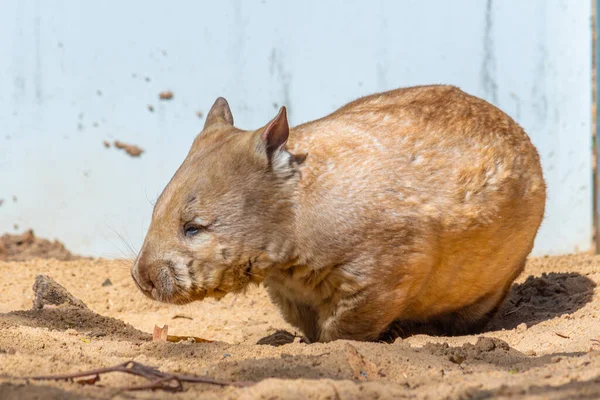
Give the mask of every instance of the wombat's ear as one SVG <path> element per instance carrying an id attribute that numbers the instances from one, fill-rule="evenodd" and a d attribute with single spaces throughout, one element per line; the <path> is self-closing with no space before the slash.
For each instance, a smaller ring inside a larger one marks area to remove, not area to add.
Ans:
<path id="1" fill-rule="evenodd" d="M 225 123 L 233 126 L 233 117 L 229 106 L 227 101 L 222 97 L 218 97 L 212 107 L 207 116 L 204 127 L 205 128 L 215 123 Z"/>
<path id="2" fill-rule="evenodd" d="M 289 128 L 286 108 L 282 106 L 278 114 L 262 131 L 260 135 L 261 139 L 265 145 L 266 151 L 270 162 L 273 162 L 273 157 L 280 153 L 288 139 L 289 135 Z"/>

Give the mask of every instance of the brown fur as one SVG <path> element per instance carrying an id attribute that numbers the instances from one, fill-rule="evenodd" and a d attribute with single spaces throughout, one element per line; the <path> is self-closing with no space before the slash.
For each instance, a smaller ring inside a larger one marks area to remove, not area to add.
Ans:
<path id="1" fill-rule="evenodd" d="M 188 155 L 156 203 L 149 232 L 131 273 L 142 291 L 158 300 L 181 303 L 243 290 L 249 283 L 264 283 L 273 301 L 278 305 L 287 321 L 301 329 L 310 341 L 328 341 L 338 339 L 375 340 L 388 337 L 392 331 L 402 335 L 423 331 L 445 334 L 469 332 L 482 325 L 503 300 L 513 280 L 521 273 L 542 220 L 545 206 L 545 185 L 537 151 L 521 128 L 501 110 L 452 86 L 422 86 L 395 90 L 358 99 L 323 118 L 289 130 L 284 108 L 274 120 L 255 132 L 235 129 L 226 100 L 218 99 L 209 115 L 203 132 L 196 138 Z M 186 237 L 182 227 L 195 218 L 204 226 L 194 237 Z"/>

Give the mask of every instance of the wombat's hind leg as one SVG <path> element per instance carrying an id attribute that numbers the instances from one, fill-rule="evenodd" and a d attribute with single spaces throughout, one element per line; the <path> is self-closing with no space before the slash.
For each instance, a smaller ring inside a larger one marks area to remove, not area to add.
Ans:
<path id="1" fill-rule="evenodd" d="M 492 294 L 484 296 L 474 303 L 454 312 L 438 316 L 425 321 L 417 321 L 395 320 L 380 336 L 379 341 L 392 342 L 399 337 L 404 338 L 412 335 L 421 334 L 426 334 L 434 336 L 456 336 L 480 333 L 491 318 L 496 313 L 506 296 L 507 289 Z"/>

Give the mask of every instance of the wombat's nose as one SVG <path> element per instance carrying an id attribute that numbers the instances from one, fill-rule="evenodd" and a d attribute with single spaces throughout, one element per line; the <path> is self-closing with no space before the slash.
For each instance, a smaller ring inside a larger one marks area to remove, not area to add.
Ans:
<path id="1" fill-rule="evenodd" d="M 139 289 L 147 295 L 150 295 L 155 286 L 150 276 L 148 271 L 148 267 L 146 261 L 146 256 L 142 252 L 132 267 L 131 272 L 132 277 Z"/>

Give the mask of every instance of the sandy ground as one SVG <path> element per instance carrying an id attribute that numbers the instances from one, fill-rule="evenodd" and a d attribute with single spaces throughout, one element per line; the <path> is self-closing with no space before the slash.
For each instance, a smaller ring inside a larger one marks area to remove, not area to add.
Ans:
<path id="1" fill-rule="evenodd" d="M 307 345 L 298 340 L 281 346 L 256 345 L 259 340 L 282 329 L 294 332 L 281 318 L 261 288 L 252 289 L 245 295 L 228 296 L 219 302 L 210 300 L 186 306 L 162 305 L 144 298 L 135 288 L 129 275 L 129 263 L 125 261 L 89 260 L 62 261 L 37 259 L 28 261 L 0 262 L 0 398 L 206 398 L 277 399 L 281 398 L 316 399 L 398 398 L 435 399 L 448 398 L 471 399 L 505 398 L 558 399 L 600 399 L 600 341 L 600 293 L 596 286 L 600 281 L 600 257 L 577 255 L 563 257 L 532 259 L 498 315 L 481 335 L 457 337 L 416 336 L 390 344 L 337 341 L 332 343 Z M 19 378 L 32 375 L 65 373 L 114 365 L 132 359 L 167 372 L 203 375 L 231 381 L 258 382 L 248 388 L 220 387 L 202 384 L 184 384 L 184 391 L 174 394 L 161 391 L 120 392 L 118 387 L 144 383 L 140 378 L 118 373 L 103 376 L 95 385 L 81 385 L 75 382 L 33 381 Z M 32 285 L 37 274 L 48 274 L 86 304 L 92 312 L 62 307 L 32 311 Z M 151 342 L 153 325 L 169 324 L 169 334 L 194 336 L 212 339 L 214 343 L 170 342 Z"/>

